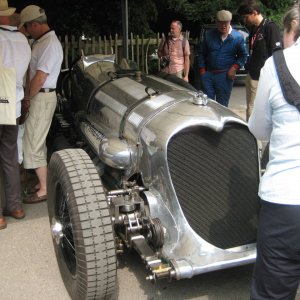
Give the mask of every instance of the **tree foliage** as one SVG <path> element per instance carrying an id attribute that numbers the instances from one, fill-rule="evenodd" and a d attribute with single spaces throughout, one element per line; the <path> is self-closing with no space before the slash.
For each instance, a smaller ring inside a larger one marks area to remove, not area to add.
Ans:
<path id="1" fill-rule="evenodd" d="M 215 1 L 207 0 L 167 0 L 168 8 L 181 13 L 187 20 L 195 22 L 201 22 L 205 23 L 214 21 L 216 11 L 223 9 L 230 10 L 233 14 L 233 19 L 237 20 L 239 16 L 237 16 L 236 11 L 239 6 L 242 2 L 241 0 L 213 0 Z M 275 21 L 279 24 L 281 23 L 281 19 L 284 13 L 294 2 L 293 0 L 271 0 L 273 1 L 265 0 L 261 0 L 260 4 L 263 12 L 265 16 Z"/>
<path id="2" fill-rule="evenodd" d="M 168 0 L 168 4 L 169 8 L 173 9 L 176 11 L 180 11 L 188 20 L 193 21 L 199 21 L 205 23 L 214 21 L 214 18 L 217 10 L 226 9 L 231 11 L 237 6 L 237 2 L 241 1 L 223 0 L 206 1 L 196 0 Z"/>
<path id="3" fill-rule="evenodd" d="M 233 13 L 234 21 L 239 21 L 236 11 L 237 7 L 241 4 L 242 0 L 140 0 L 128 0 L 129 32 L 148 35 L 152 32 L 168 32 L 171 20 L 180 19 L 183 23 L 185 28 L 193 32 L 199 24 L 214 22 L 216 11 L 223 9 L 229 10 Z M 122 36 L 122 0 L 111 0 L 107 1 L 103 0 L 63 0 L 35 0 L 34 3 L 46 9 L 50 24 L 56 31 L 59 35 L 68 34 L 72 34 L 78 36 L 84 33 L 88 36 L 95 35 L 113 35 L 117 33 Z M 295 1 L 291 0 L 261 0 L 264 15 L 275 21 L 280 25 L 282 16 L 287 9 Z M 9 5 L 17 7 L 18 12 L 27 5 L 32 4 L 32 0 L 9 0 Z"/>
<path id="4" fill-rule="evenodd" d="M 115 33 L 122 34 L 122 0 L 73 0 L 22 0 L 9 0 L 10 6 L 16 7 L 19 13 L 24 7 L 33 3 L 45 9 L 47 14 L 49 23 L 55 30 L 59 34 L 71 34 L 78 36 L 84 33 L 89 36 L 94 35 L 114 35 Z M 150 24 L 157 20 L 157 9 L 155 0 L 128 0 L 129 32 L 133 32 L 136 34 L 147 34 L 151 32 Z"/>
<path id="5" fill-rule="evenodd" d="M 84 33 L 89 36 L 94 35 L 114 35 L 115 33 L 122 34 L 122 0 L 99 1 L 85 0 L 66 0 L 62 2 L 61 0 L 52 0 L 52 5 L 57 8 L 55 15 L 55 30 L 61 33 L 66 32 L 69 34 L 80 35 Z M 151 31 L 149 24 L 157 19 L 157 11 L 154 0 L 128 0 L 129 32 L 133 32 L 136 34 L 149 34 Z"/>
<path id="6" fill-rule="evenodd" d="M 282 25 L 282 18 L 285 13 L 288 9 L 288 8 L 292 6 L 292 4 L 296 1 L 290 0 L 283 0 L 277 1 L 279 0 L 273 1 L 275 0 L 271 1 L 262 1 L 263 3 L 263 8 L 265 13 L 267 17 L 274 21 L 280 26 Z"/>

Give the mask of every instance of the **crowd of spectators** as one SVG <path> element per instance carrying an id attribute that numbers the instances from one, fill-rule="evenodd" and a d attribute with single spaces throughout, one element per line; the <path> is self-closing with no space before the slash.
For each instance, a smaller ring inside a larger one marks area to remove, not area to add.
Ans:
<path id="1" fill-rule="evenodd" d="M 46 139 L 55 109 L 57 100 L 56 91 L 56 86 L 63 58 L 62 46 L 53 30 L 48 26 L 46 13 L 43 9 L 35 5 L 26 6 L 19 15 L 15 13 L 15 7 L 9 7 L 7 0 L 0 0 L 0 53 L 3 66 L 15 68 L 17 76 L 16 89 L 17 93 L 16 106 L 17 115 L 16 125 L 0 125 L 0 164 L 4 179 L 5 207 L 0 206 L 0 229 L 6 228 L 7 224 L 5 216 L 21 219 L 26 216 L 21 202 L 31 204 L 47 200 L 47 154 Z M 21 194 L 20 172 L 19 163 L 23 160 L 23 168 L 35 170 L 38 180 L 37 184 L 30 188 L 26 197 L 22 199 Z M 19 139 L 19 152 L 18 147 L 18 127 L 21 118 L 25 128 L 24 137 Z M 28 37 L 34 40 L 30 47 Z M 19 153 L 24 152 L 24 157 Z"/>

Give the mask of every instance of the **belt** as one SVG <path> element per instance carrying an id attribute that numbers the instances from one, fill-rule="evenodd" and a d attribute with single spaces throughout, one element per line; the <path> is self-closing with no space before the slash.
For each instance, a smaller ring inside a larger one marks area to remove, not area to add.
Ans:
<path id="1" fill-rule="evenodd" d="M 218 69 L 212 70 L 214 69 L 208 69 L 209 72 L 217 74 L 220 73 L 226 72 L 228 70 L 226 69 Z"/>
<path id="2" fill-rule="evenodd" d="M 48 93 L 56 91 L 56 89 L 54 88 L 41 88 L 39 91 L 39 92 L 44 93 Z"/>

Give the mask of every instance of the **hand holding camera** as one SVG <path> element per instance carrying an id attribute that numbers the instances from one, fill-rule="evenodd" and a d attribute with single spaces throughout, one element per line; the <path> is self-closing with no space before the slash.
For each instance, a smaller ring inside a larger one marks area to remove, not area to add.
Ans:
<path id="1" fill-rule="evenodd" d="M 168 56 L 165 56 L 161 57 L 161 59 L 160 65 L 161 69 L 163 69 L 167 67 L 168 65 L 169 67 L 170 61 L 170 57 Z"/>

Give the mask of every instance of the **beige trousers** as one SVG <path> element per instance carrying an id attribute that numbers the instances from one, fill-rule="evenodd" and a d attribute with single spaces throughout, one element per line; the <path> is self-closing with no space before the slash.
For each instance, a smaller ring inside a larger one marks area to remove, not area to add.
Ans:
<path id="1" fill-rule="evenodd" d="M 29 115 L 25 122 L 25 131 L 23 139 L 23 143 L 24 159 L 23 164 L 25 169 L 35 169 L 40 167 L 47 166 L 47 154 L 46 139 L 52 120 L 53 115 L 55 110 L 57 101 L 56 91 L 48 93 L 38 93 L 31 101 L 29 112 Z"/>
<path id="2" fill-rule="evenodd" d="M 183 76 L 183 71 L 184 70 L 180 71 L 174 74 L 175 75 L 179 78 L 181 78 L 182 80 Z"/>
<path id="3" fill-rule="evenodd" d="M 258 80 L 254 80 L 249 76 L 251 75 L 247 74 L 245 82 L 246 86 L 246 100 L 247 104 L 246 115 L 246 120 L 248 121 L 253 109 L 256 93 L 258 84 Z"/>

